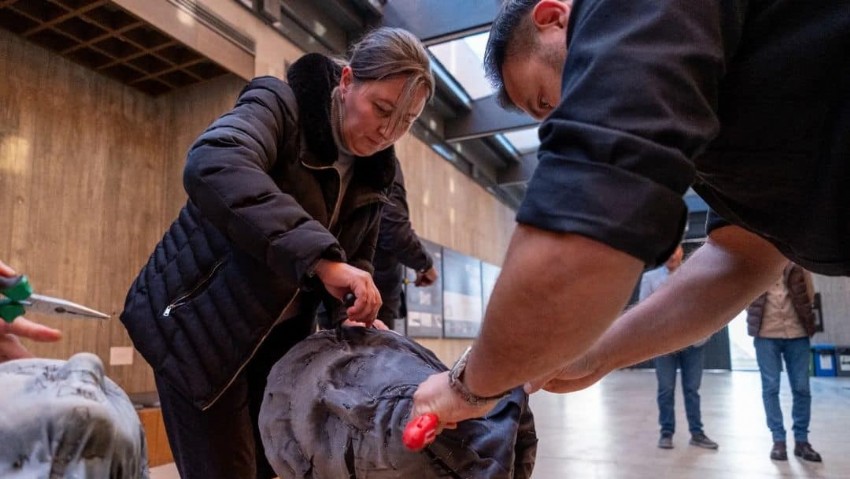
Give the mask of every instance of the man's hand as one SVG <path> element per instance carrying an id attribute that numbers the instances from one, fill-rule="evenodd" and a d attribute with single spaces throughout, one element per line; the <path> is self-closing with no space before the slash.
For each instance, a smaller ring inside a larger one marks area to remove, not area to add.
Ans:
<path id="1" fill-rule="evenodd" d="M 61 331 L 39 324 L 22 317 L 18 317 L 11 323 L 0 320 L 0 362 L 15 359 L 32 357 L 32 354 L 20 343 L 19 336 L 42 342 L 53 342 L 61 339 Z M 16 275 L 15 271 L 0 260 L 0 276 L 11 277 Z"/>
<path id="2" fill-rule="evenodd" d="M 316 274 L 322 282 L 329 293 L 340 300 L 349 292 L 353 293 L 356 297 L 355 304 L 346 310 L 349 320 L 370 325 L 375 319 L 382 303 L 380 294 L 375 285 L 371 275 L 367 272 L 344 263 L 324 260 L 319 261 L 315 269 Z"/>
<path id="3" fill-rule="evenodd" d="M 417 272 L 417 275 L 414 284 L 417 287 L 423 287 L 432 285 L 437 280 L 438 274 L 434 266 L 423 272 Z"/>
<path id="4" fill-rule="evenodd" d="M 592 385 L 610 372 L 608 369 L 602 369 L 601 364 L 592 359 L 592 355 L 590 352 L 570 364 L 560 369 L 554 373 L 532 381 L 527 382 L 524 386 L 525 393 L 531 394 L 542 389 L 549 392 L 556 393 L 565 393 L 577 391 L 588 387 Z"/>
<path id="5" fill-rule="evenodd" d="M 414 395 L 414 404 L 411 419 L 426 413 L 433 413 L 438 416 L 441 428 L 453 429 L 461 421 L 485 416 L 499 401 L 493 401 L 481 407 L 472 407 L 458 394 L 449 386 L 449 372 L 432 375 L 420 384 Z"/>

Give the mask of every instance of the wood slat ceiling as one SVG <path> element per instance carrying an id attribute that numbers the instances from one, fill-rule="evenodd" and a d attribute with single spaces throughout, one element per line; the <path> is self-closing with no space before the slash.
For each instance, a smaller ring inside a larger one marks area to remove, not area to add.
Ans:
<path id="1" fill-rule="evenodd" d="M 0 27 L 8 30 L 83 65 L 151 95 L 157 95 L 223 75 L 226 70 L 158 29 L 132 15 L 109 0 L 0 0 Z"/>

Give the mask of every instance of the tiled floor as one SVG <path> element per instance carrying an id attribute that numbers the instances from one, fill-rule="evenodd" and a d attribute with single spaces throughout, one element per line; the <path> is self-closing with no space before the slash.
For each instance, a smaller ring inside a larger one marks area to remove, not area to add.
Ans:
<path id="1" fill-rule="evenodd" d="M 659 478 L 682 479 L 762 479 L 786 477 L 805 478 L 850 478 L 850 378 L 811 378 L 813 399 L 810 441 L 825 459 L 823 464 L 808 463 L 792 456 L 787 462 L 774 462 L 767 457 L 772 443 L 764 418 L 758 372 L 705 372 L 701 389 L 703 423 L 706 434 L 720 444 L 719 450 L 712 451 L 690 446 L 680 387 L 676 396 L 677 430 L 672 451 L 657 449 L 658 430 L 655 397 L 656 382 L 653 369 L 616 372 L 587 390 L 570 395 L 539 394 L 531 398 L 540 442 L 534 479 L 638 479 Z M 786 426 L 790 432 L 791 393 L 783 375 L 781 400 Z"/>
<path id="2" fill-rule="evenodd" d="M 655 376 L 652 370 L 618 371 L 586 391 L 568 395 L 537 394 L 531 398 L 540 442 L 533 479 L 732 479 L 805 478 L 850 479 L 850 378 L 812 378 L 813 407 L 810 441 L 825 459 L 823 464 L 808 463 L 791 456 L 787 462 L 773 462 L 768 457 L 771 439 L 764 420 L 758 372 L 706 372 L 701 390 L 703 421 L 706 433 L 720 444 L 720 450 L 710 451 L 690 446 L 681 393 L 677 392 L 677 424 L 680 430 L 674 438 L 674 450 L 661 450 L 656 447 L 658 430 L 655 400 Z M 781 400 L 786 419 L 786 428 L 790 430 L 791 394 L 783 375 Z M 178 479 L 174 466 L 163 466 L 153 471 L 151 479 Z"/>

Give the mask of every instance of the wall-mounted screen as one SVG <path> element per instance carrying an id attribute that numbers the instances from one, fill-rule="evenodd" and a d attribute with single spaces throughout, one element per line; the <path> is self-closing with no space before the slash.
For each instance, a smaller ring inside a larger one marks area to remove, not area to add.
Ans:
<path id="1" fill-rule="evenodd" d="M 443 248 L 443 300 L 444 324 L 444 336 L 448 338 L 474 338 L 479 331 L 482 318 L 482 300 L 481 261 L 477 259 L 449 249 Z"/>
<path id="2" fill-rule="evenodd" d="M 443 333 L 443 274 L 442 270 L 443 248 L 439 245 L 426 240 L 421 240 L 433 259 L 435 267 L 438 273 L 438 279 L 433 285 L 426 287 L 417 287 L 413 285 L 416 278 L 416 272 L 409 268 L 405 268 L 406 272 L 405 301 L 407 314 L 406 319 L 406 334 L 411 337 L 440 338 Z"/>

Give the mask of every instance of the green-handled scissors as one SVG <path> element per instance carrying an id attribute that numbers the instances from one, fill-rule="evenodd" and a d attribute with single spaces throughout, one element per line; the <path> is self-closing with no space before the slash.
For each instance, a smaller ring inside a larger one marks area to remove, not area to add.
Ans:
<path id="1" fill-rule="evenodd" d="M 7 298 L 0 298 L 0 316 L 5 322 L 10 323 L 20 316 L 24 315 L 26 310 L 45 314 L 75 317 L 101 319 L 109 319 L 109 315 L 66 300 L 32 293 L 32 288 L 26 276 L 16 276 L 12 277 L 0 277 L 0 293 Z"/>

